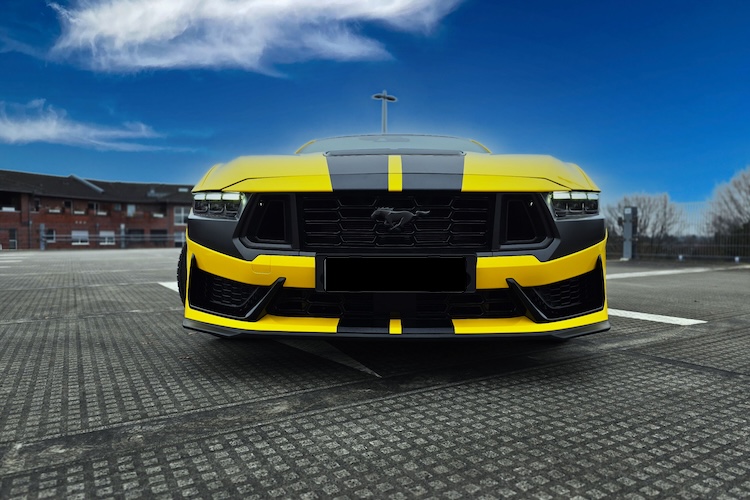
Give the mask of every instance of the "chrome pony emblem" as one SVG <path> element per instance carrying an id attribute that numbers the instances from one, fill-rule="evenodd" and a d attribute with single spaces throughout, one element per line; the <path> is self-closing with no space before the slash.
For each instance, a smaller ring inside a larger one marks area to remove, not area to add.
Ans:
<path id="1" fill-rule="evenodd" d="M 382 220 L 389 231 L 399 231 L 403 225 L 407 224 L 415 218 L 419 216 L 429 215 L 430 211 L 421 211 L 419 210 L 412 212 L 405 210 L 395 210 L 389 207 L 378 207 L 371 215 L 371 219 L 378 220 Z"/>

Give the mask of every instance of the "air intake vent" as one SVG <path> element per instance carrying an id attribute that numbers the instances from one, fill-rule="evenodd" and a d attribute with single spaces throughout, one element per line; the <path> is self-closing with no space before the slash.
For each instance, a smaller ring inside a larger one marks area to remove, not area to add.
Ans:
<path id="1" fill-rule="evenodd" d="M 248 215 L 244 225 L 244 233 L 246 242 L 253 246 L 276 246 L 280 245 L 290 246 L 292 242 L 292 234 L 291 211 L 292 198 L 287 195 L 256 195 L 251 198 L 247 209 Z"/>
<path id="2" fill-rule="evenodd" d="M 537 195 L 530 194 L 502 194 L 500 240 L 500 245 L 518 245 L 537 244 L 543 242 L 548 236 L 548 232 L 545 228 L 543 206 Z"/>

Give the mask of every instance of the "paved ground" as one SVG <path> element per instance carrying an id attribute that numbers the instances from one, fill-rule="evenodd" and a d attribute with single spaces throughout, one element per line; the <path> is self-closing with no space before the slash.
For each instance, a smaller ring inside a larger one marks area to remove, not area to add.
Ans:
<path id="1" fill-rule="evenodd" d="M 0 253 L 0 498 L 72 497 L 87 498 L 275 498 L 507 498 L 750 498 L 750 268 L 727 263 L 703 269 L 687 264 L 610 263 L 610 303 L 617 311 L 611 332 L 564 342 L 420 343 L 228 341 L 182 330 L 178 294 L 159 283 L 173 282 L 177 249 L 157 250 Z M 674 270 L 680 273 L 628 277 L 626 273 Z M 665 316 L 704 321 L 687 325 L 670 323 Z M 634 320 L 631 312 L 659 315 Z"/>

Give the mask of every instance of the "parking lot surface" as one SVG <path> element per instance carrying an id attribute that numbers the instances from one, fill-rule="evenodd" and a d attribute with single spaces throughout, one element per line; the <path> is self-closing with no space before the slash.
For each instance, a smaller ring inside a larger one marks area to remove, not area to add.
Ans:
<path id="1" fill-rule="evenodd" d="M 608 289 L 612 331 L 559 343 L 546 341 L 414 342 L 227 340 L 182 330 L 182 305 L 173 287 L 179 249 L 0 253 L 0 498 L 540 498 L 748 498 L 750 490 L 750 267 L 740 263 L 608 263 Z"/>

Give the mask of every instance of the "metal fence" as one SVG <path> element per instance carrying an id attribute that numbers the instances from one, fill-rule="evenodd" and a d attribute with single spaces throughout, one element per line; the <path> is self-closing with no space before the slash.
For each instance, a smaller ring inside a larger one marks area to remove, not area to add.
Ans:
<path id="1" fill-rule="evenodd" d="M 656 237 L 646 234 L 638 234 L 634 240 L 634 258 L 689 260 L 707 259 L 735 261 L 750 261 L 750 221 L 735 229 L 718 232 L 712 229 L 710 209 L 710 202 L 694 202 L 692 203 L 675 203 L 679 219 L 667 234 Z M 607 245 L 607 254 L 609 258 L 620 258 L 623 254 L 623 239 L 621 229 L 609 220 L 609 237 Z"/>

